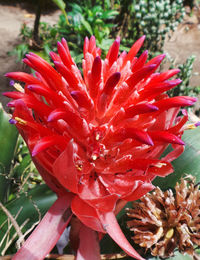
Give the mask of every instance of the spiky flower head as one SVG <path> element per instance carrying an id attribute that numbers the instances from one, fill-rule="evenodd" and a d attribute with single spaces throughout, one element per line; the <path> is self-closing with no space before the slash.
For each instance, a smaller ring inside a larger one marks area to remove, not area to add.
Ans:
<path id="1" fill-rule="evenodd" d="M 181 179 L 181 182 L 176 184 L 175 189 L 175 194 L 170 190 L 163 192 L 157 186 L 151 195 L 150 192 L 140 199 L 140 202 L 133 202 L 133 209 L 128 209 L 128 216 L 133 219 L 127 222 L 128 227 L 134 232 L 133 241 L 146 249 L 146 252 L 149 248 L 152 255 L 161 257 L 162 258 L 166 258 L 174 255 L 174 251 L 177 247 L 181 253 L 187 253 L 192 256 L 195 256 L 195 247 L 200 245 L 200 193 L 199 184 L 195 185 L 195 178 L 189 175 Z"/>
<path id="2" fill-rule="evenodd" d="M 105 60 L 100 59 L 101 51 L 96 45 L 94 35 L 90 39 L 86 38 L 84 43 L 83 76 L 71 57 L 67 43 L 63 38 L 58 44 L 58 54 L 51 52 L 50 55 L 54 63 L 55 69 L 44 60 L 33 53 L 27 54 L 23 62 L 36 71 L 34 75 L 18 72 L 7 73 L 8 77 L 25 83 L 24 90 L 19 92 L 9 92 L 4 94 L 14 100 L 7 105 L 15 108 L 11 122 L 15 124 L 26 142 L 38 170 L 49 187 L 60 196 L 67 193 L 72 192 L 70 206 L 73 214 L 88 227 L 98 232 L 108 232 L 111 236 L 125 251 L 139 259 L 121 239 L 123 233 L 117 234 L 117 230 L 121 233 L 114 216 L 126 202 L 138 199 L 149 191 L 153 189 L 151 182 L 156 176 L 165 176 L 171 173 L 173 169 L 170 162 L 182 153 L 185 144 L 181 139 L 184 124 L 187 120 L 187 115 L 179 116 L 180 107 L 192 105 L 197 99 L 184 96 L 169 98 L 165 92 L 182 82 L 178 79 L 168 80 L 179 72 L 176 68 L 162 73 L 155 72 L 158 68 L 165 55 L 160 55 L 147 62 L 148 52 L 144 51 L 138 59 L 136 56 L 142 45 L 145 37 L 141 37 L 132 47 L 128 54 L 124 51 L 119 55 L 120 38 L 115 40 L 109 50 Z M 161 159 L 163 152 L 171 144 L 174 150 Z"/>

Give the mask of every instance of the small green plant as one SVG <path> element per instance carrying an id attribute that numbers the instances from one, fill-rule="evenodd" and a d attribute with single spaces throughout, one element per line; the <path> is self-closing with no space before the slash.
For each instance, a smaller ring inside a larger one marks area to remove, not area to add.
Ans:
<path id="1" fill-rule="evenodd" d="M 188 96 L 197 96 L 200 92 L 200 88 L 199 86 L 195 87 L 191 87 L 190 85 L 190 81 L 192 76 L 193 66 L 193 64 L 195 60 L 195 56 L 193 55 L 191 55 L 183 64 L 179 64 L 178 67 L 180 70 L 178 77 L 181 78 L 182 82 L 175 88 L 169 92 L 170 96 Z M 175 67 L 172 64 L 171 68 Z M 171 59 L 171 63 L 173 64 L 173 62 Z"/>
<path id="2" fill-rule="evenodd" d="M 40 22 L 39 26 L 38 41 L 35 40 L 33 36 L 34 35 L 33 30 L 25 24 L 23 24 L 21 30 L 20 35 L 24 43 L 17 46 L 11 53 L 12 54 L 17 55 L 17 61 L 19 61 L 24 57 L 27 52 L 32 51 L 36 52 L 41 56 L 48 59 L 48 54 L 50 49 L 55 50 L 58 39 L 59 41 L 63 37 L 67 39 L 69 46 L 72 51 L 72 55 L 77 63 L 81 62 L 82 57 L 81 52 L 83 43 L 85 36 L 89 37 L 93 35 L 96 37 L 97 43 L 104 51 L 107 51 L 109 46 L 113 40 L 108 38 L 110 37 L 112 29 L 116 26 L 112 22 L 118 14 L 118 10 L 109 10 L 106 4 L 105 11 L 100 4 L 95 5 L 90 8 L 81 4 L 72 3 L 67 5 L 70 7 L 68 12 L 65 11 L 63 6 L 58 5 L 61 9 L 63 13 L 59 16 L 59 20 L 56 24 L 52 26 L 45 22 Z"/>
<path id="3" fill-rule="evenodd" d="M 182 0 L 174 0 L 171 4 L 169 0 L 162 0 L 158 1 L 150 0 L 141 0 L 143 1 L 135 0 L 126 0 L 128 7 L 128 13 L 124 12 L 122 9 L 120 18 L 122 22 L 121 23 L 121 34 L 124 41 L 134 40 L 138 38 L 139 36 L 146 35 L 146 39 L 144 47 L 152 52 L 162 51 L 163 46 L 166 35 L 170 36 L 171 32 L 175 30 L 180 22 L 182 21 L 185 12 Z"/>

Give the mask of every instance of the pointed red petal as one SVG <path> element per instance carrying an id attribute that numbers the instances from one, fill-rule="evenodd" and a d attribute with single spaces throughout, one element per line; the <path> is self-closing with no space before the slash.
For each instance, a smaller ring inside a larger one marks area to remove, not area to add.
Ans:
<path id="1" fill-rule="evenodd" d="M 59 42 L 57 42 L 57 47 L 59 55 L 63 63 L 66 67 L 70 69 L 72 64 L 70 59 L 69 58 L 67 53 L 63 45 Z"/>
<path id="2" fill-rule="evenodd" d="M 130 118 L 136 115 L 158 111 L 158 107 L 157 106 L 153 104 L 153 105 L 149 103 L 142 103 L 144 104 L 140 104 L 129 106 L 129 107 L 125 109 L 125 116 L 128 118 Z"/>
<path id="3" fill-rule="evenodd" d="M 154 105 L 158 107 L 160 111 L 161 110 L 166 110 L 173 107 L 192 106 L 197 100 L 197 98 L 186 96 L 176 96 L 178 97 L 174 97 L 161 100 L 154 103 Z"/>
<path id="4" fill-rule="evenodd" d="M 46 136 L 41 139 L 34 147 L 33 151 L 32 152 L 32 156 L 36 156 L 38 153 L 43 151 L 48 148 L 52 146 L 57 145 L 63 148 L 65 148 L 69 140 L 68 140 L 62 136 L 58 135 L 52 135 L 50 136 Z"/>
<path id="5" fill-rule="evenodd" d="M 72 213 L 69 207 L 73 196 L 73 195 L 69 193 L 58 198 L 53 205 L 48 211 L 40 223 L 13 258 L 13 260 L 20 260 L 24 259 L 33 260 L 40 260 L 45 258 L 46 256 L 53 248 L 71 219 Z"/>
<path id="6" fill-rule="evenodd" d="M 86 92 L 77 91 L 73 91 L 70 93 L 72 97 L 76 100 L 77 104 L 81 107 L 83 107 L 89 110 L 92 110 L 93 108 L 93 103 L 91 99 L 92 98 L 89 98 L 87 94 L 86 93 Z"/>
<path id="7" fill-rule="evenodd" d="M 88 37 L 85 37 L 83 50 L 84 56 L 84 60 L 86 58 L 86 54 L 88 51 L 89 45 L 89 41 Z"/>
<path id="8" fill-rule="evenodd" d="M 111 67 L 113 63 L 117 60 L 119 51 L 120 43 L 120 37 L 116 37 L 118 38 L 115 40 L 110 48 L 106 57 L 107 58 L 109 62 L 109 66 Z"/>
<path id="9" fill-rule="evenodd" d="M 132 60 L 136 55 L 140 49 L 143 44 L 144 40 L 145 40 L 145 36 L 143 36 L 135 42 L 128 53 L 124 60 L 124 66 L 128 60 L 132 61 Z"/>
<path id="10" fill-rule="evenodd" d="M 93 80 L 95 81 L 99 81 L 101 76 L 101 74 L 102 64 L 101 59 L 98 55 L 94 60 L 92 67 L 92 72 L 91 70 Z"/>
<path id="11" fill-rule="evenodd" d="M 144 260 L 133 248 L 127 240 L 124 235 L 119 225 L 113 212 L 110 212 L 103 214 L 100 212 L 99 213 L 99 217 L 104 228 L 114 241 L 130 256 L 135 258 L 139 260 Z"/>
<path id="12" fill-rule="evenodd" d="M 175 75 L 180 72 L 180 69 L 173 69 L 169 70 L 158 75 L 155 79 L 155 80 L 158 79 L 159 81 L 163 81 L 167 80 Z"/>
<path id="13" fill-rule="evenodd" d="M 177 136 L 166 131 L 154 131 L 150 132 L 150 130 L 148 133 L 154 141 L 158 141 L 171 143 L 174 144 L 184 145 L 184 142 L 178 137 Z"/>
<path id="14" fill-rule="evenodd" d="M 11 78 L 15 80 L 24 82 L 30 84 L 37 84 L 41 83 L 40 81 L 31 75 L 23 72 L 9 72 L 11 73 L 6 73 L 5 76 Z"/>
<path id="15" fill-rule="evenodd" d="M 120 72 L 116 72 L 114 73 L 110 76 L 106 82 L 105 87 L 104 85 L 103 93 L 107 95 L 111 95 L 112 92 L 115 86 L 116 86 L 120 79 L 121 75 L 121 73 Z"/>
<path id="16" fill-rule="evenodd" d="M 79 83 L 78 81 L 72 72 L 63 64 L 59 62 L 55 61 L 54 63 L 56 68 L 60 74 L 64 77 L 67 82 L 68 82 L 70 90 L 79 90 L 78 83 Z"/>
<path id="17" fill-rule="evenodd" d="M 92 35 L 89 41 L 88 52 L 92 54 L 95 54 L 93 53 L 96 49 L 96 41 L 95 36 Z"/>
<path id="18" fill-rule="evenodd" d="M 146 51 L 148 50 L 144 51 L 138 59 L 136 63 L 133 65 L 132 70 L 134 72 L 142 68 L 144 65 L 147 59 L 148 55 L 148 51 Z"/>
<path id="19" fill-rule="evenodd" d="M 67 54 L 67 56 L 71 64 L 74 64 L 73 60 L 71 56 L 67 42 L 63 37 L 61 40 L 61 42 L 65 49 Z"/>
<path id="20" fill-rule="evenodd" d="M 148 133 L 146 131 L 134 128 L 120 128 L 120 129 L 116 131 L 116 133 L 112 136 L 117 139 L 115 140 L 122 141 L 128 138 L 131 138 L 136 140 L 142 143 L 144 143 L 152 146 L 154 145 L 152 140 Z"/>
<path id="21" fill-rule="evenodd" d="M 146 65 L 147 66 L 148 66 L 152 64 L 156 64 L 156 68 L 154 69 L 157 69 L 164 58 L 165 58 L 166 54 L 161 54 L 151 59 Z"/>

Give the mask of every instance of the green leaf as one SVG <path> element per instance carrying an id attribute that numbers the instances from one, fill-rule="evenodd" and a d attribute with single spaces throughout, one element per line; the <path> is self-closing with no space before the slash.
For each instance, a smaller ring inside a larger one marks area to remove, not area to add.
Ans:
<path id="1" fill-rule="evenodd" d="M 166 259 L 169 260 L 192 260 L 193 258 L 187 254 L 184 255 L 177 251 L 176 251 L 173 257 L 170 257 Z M 151 256 L 153 257 L 149 257 L 146 259 L 151 260 L 157 260 L 155 259 L 159 260 L 161 258 L 157 257 Z"/>
<path id="2" fill-rule="evenodd" d="M 82 19 L 81 22 L 85 29 L 89 32 L 92 37 L 93 33 L 93 32 L 91 27 L 89 23 L 84 19 Z"/>
<path id="3" fill-rule="evenodd" d="M 54 202 L 56 199 L 56 195 L 45 185 L 41 185 L 34 188 L 25 195 L 25 194 L 22 195 L 18 198 L 6 204 L 5 206 L 10 213 L 14 217 L 16 216 L 18 212 L 20 212 L 16 220 L 17 220 L 18 225 L 20 226 L 26 221 L 28 221 L 26 225 L 24 226 L 23 231 L 24 232 L 31 228 L 39 219 L 39 215 L 41 214 L 41 218 Z M 0 209 L 0 240 L 1 242 L 8 229 L 8 223 L 6 214 Z M 7 239 L 12 238 L 12 237 L 16 232 L 14 228 L 15 227 L 12 227 L 9 232 L 9 237 L 7 237 Z M 5 242 L 4 241 L 0 248 L 0 255 L 5 245 Z"/>
<path id="4" fill-rule="evenodd" d="M 7 199 L 9 187 L 9 181 L 7 178 L 9 174 L 12 163 L 12 160 L 14 156 L 16 144 L 17 142 L 18 132 L 15 126 L 11 125 L 9 122 L 10 117 L 3 109 L 1 103 L 0 105 L 0 156 L 0 201 L 1 201 L 5 202 Z"/>
<path id="5" fill-rule="evenodd" d="M 66 11 L 65 10 L 66 6 L 64 1 L 62 0 L 52 0 L 61 10 L 63 13 L 65 17 L 67 24 L 69 24 L 69 23 Z"/>
<path id="6" fill-rule="evenodd" d="M 62 0 L 52 0 L 61 10 L 65 10 L 66 6 L 64 1 Z"/>
<path id="7" fill-rule="evenodd" d="M 185 150 L 182 155 L 173 162 L 174 172 L 166 177 L 164 178 L 158 177 L 154 180 L 153 184 L 160 187 L 161 189 L 165 190 L 169 188 L 173 188 L 178 181 L 179 181 L 181 177 L 187 175 L 185 174 L 190 174 L 196 177 L 196 182 L 200 182 L 200 128 L 197 128 L 193 130 L 188 130 L 184 132 L 183 138 L 182 138 L 185 143 Z"/>

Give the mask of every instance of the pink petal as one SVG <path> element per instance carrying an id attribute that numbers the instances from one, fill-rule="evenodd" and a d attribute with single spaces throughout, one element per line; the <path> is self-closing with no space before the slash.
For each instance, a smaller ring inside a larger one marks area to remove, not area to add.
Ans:
<path id="1" fill-rule="evenodd" d="M 113 212 L 110 212 L 103 214 L 100 212 L 99 211 L 99 216 L 100 220 L 106 231 L 117 244 L 130 256 L 135 258 L 139 260 L 144 260 L 133 248 L 127 240 L 124 235 L 119 225 Z"/>
<path id="2" fill-rule="evenodd" d="M 153 185 L 150 183 L 145 182 L 143 183 L 135 190 L 134 191 L 131 195 L 128 196 L 123 198 L 123 199 L 127 201 L 131 201 L 138 200 L 139 199 L 147 193 L 154 189 L 154 185 Z"/>
<path id="3" fill-rule="evenodd" d="M 86 201 L 81 200 L 78 196 L 75 196 L 73 200 L 72 199 L 71 208 L 73 213 L 78 217 L 80 221 L 86 225 L 86 226 L 91 228 L 92 229 L 100 232 L 105 233 L 98 216 L 96 210 L 85 202 Z"/>
<path id="4" fill-rule="evenodd" d="M 78 186 L 77 170 L 75 166 L 74 157 L 75 153 L 74 152 L 74 148 L 73 141 L 70 141 L 67 146 L 66 148 L 60 156 L 58 157 L 53 165 L 53 171 L 54 175 L 65 188 L 77 194 L 78 188 L 77 184 Z"/>
<path id="5" fill-rule="evenodd" d="M 136 55 L 140 49 L 143 44 L 144 40 L 145 40 L 145 36 L 143 36 L 137 40 L 133 45 L 127 55 L 124 60 L 124 66 L 128 60 L 132 61 L 132 60 Z"/>
<path id="6" fill-rule="evenodd" d="M 44 137 L 40 140 L 38 142 L 34 147 L 32 152 L 32 156 L 36 156 L 39 152 L 41 152 L 50 147 L 56 145 L 60 146 L 63 150 L 66 147 L 69 140 L 68 140 L 62 136 L 58 135 L 53 135 L 49 136 L 46 136 Z"/>
<path id="7" fill-rule="evenodd" d="M 53 248 L 71 219 L 72 214 L 70 209 L 70 205 L 73 195 L 68 193 L 63 196 L 58 198 L 46 214 L 40 223 L 34 231 L 28 238 L 20 249 L 12 259 L 15 260 L 40 260 L 45 258 L 45 257 Z"/>
<path id="8" fill-rule="evenodd" d="M 80 228 L 79 239 L 80 237 L 80 242 L 79 247 L 77 253 L 76 260 L 100 260 L 100 255 L 99 240 L 96 232 L 93 230 L 84 225 Z"/>
<path id="9" fill-rule="evenodd" d="M 161 159 L 169 162 L 170 162 L 174 160 L 180 156 L 184 151 L 185 147 L 183 146 L 177 145 L 173 145 L 174 150 L 169 153 L 164 157 Z"/>
<path id="10" fill-rule="evenodd" d="M 150 130 L 148 133 L 153 140 L 155 141 L 164 142 L 168 142 L 168 143 L 184 145 L 184 142 L 178 137 L 177 136 L 166 131 L 154 131 L 150 132 Z"/>

